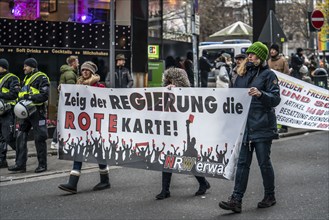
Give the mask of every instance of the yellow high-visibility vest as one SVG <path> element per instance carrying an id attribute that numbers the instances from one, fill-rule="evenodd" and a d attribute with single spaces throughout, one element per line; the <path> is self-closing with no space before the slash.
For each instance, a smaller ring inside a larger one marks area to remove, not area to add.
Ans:
<path id="1" fill-rule="evenodd" d="M 16 77 L 20 83 L 20 79 L 14 74 L 12 73 L 8 73 L 0 79 L 0 85 L 2 94 L 3 93 L 8 93 L 10 92 L 9 88 L 7 88 L 3 86 L 6 81 L 11 77 Z M 16 104 L 16 100 L 3 100 L 7 103 L 12 104 L 10 105 L 14 105 Z"/>
<path id="2" fill-rule="evenodd" d="M 39 71 L 35 73 L 28 78 L 27 79 L 27 75 L 24 79 L 24 84 L 21 90 L 18 95 L 18 98 L 23 98 L 25 94 L 33 95 L 38 94 L 40 94 L 40 91 L 38 89 L 31 86 L 30 86 L 37 78 L 41 76 L 45 76 L 48 80 L 48 81 L 50 84 L 48 76 L 44 73 Z M 41 105 L 44 103 L 33 103 L 36 105 Z"/>

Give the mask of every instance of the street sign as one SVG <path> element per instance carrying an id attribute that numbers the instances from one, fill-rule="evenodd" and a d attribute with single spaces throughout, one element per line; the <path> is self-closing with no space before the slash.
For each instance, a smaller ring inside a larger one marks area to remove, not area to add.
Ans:
<path id="1" fill-rule="evenodd" d="M 324 14 L 319 10 L 314 10 L 311 15 L 311 23 L 314 28 L 319 29 L 323 26 L 324 22 Z"/>

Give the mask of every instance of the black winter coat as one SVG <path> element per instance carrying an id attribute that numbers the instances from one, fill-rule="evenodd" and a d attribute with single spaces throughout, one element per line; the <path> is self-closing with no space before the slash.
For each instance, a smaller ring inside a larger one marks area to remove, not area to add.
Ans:
<path id="1" fill-rule="evenodd" d="M 0 98 L 6 100 L 13 100 L 17 99 L 19 91 L 20 91 L 20 85 L 19 81 L 17 77 L 9 77 L 5 83 L 4 82 L 3 87 L 9 89 L 9 92 L 7 93 L 2 93 L 1 88 L 0 89 Z M 0 75 L 0 79 L 4 77 L 8 72 L 6 72 L 1 74 Z"/>
<path id="2" fill-rule="evenodd" d="M 302 75 L 299 71 L 303 64 L 304 64 L 305 60 L 305 59 L 302 55 L 296 54 L 292 56 L 291 60 L 291 64 L 293 71 L 292 70 L 291 76 L 296 77 L 294 78 L 302 79 Z"/>
<path id="3" fill-rule="evenodd" d="M 248 116 L 243 142 L 246 143 L 251 141 L 256 142 L 270 140 L 278 138 L 276 118 L 274 107 L 278 105 L 281 101 L 280 94 L 280 89 L 278 83 L 278 79 L 274 72 L 269 69 L 267 65 L 265 66 L 257 66 L 247 67 L 247 73 L 243 76 L 238 76 L 233 87 L 238 88 L 247 88 L 256 87 L 263 94 L 258 98 L 253 96 L 251 103 Z"/>
<path id="4" fill-rule="evenodd" d="M 49 90 L 50 84 L 48 78 L 45 76 L 40 76 L 34 80 L 30 86 L 31 86 L 39 90 L 41 92 L 38 94 L 31 95 L 30 101 L 31 100 L 36 103 L 43 103 L 47 101 L 48 101 L 49 94 Z M 31 73 L 28 74 L 26 79 L 27 79 L 36 72 L 38 71 L 36 70 L 35 72 Z M 24 81 L 22 81 L 22 88 L 24 85 Z"/>
<path id="5" fill-rule="evenodd" d="M 128 69 L 124 67 L 119 68 L 117 67 L 116 67 L 115 72 L 115 88 L 131 88 L 133 85 L 133 79 Z"/>

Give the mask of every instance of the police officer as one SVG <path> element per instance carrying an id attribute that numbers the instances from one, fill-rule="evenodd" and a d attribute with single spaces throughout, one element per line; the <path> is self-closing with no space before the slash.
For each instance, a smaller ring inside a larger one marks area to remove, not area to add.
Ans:
<path id="1" fill-rule="evenodd" d="M 17 76 L 12 73 L 9 73 L 9 62 L 5 59 L 0 59 L 0 99 L 2 103 L 2 108 L 4 108 L 0 110 L 0 168 L 4 168 L 8 167 L 6 158 L 7 152 L 7 146 L 10 145 L 15 151 L 15 140 L 14 136 L 15 130 L 15 116 L 13 111 L 14 105 L 15 107 L 17 97 L 20 90 L 19 79 Z"/>
<path id="2" fill-rule="evenodd" d="M 45 103 L 47 102 L 49 93 L 49 88 L 50 84 L 49 79 L 45 73 L 38 71 L 38 65 L 37 61 L 33 58 L 29 58 L 24 61 L 24 74 L 26 75 L 22 84 L 22 88 L 18 95 L 19 100 L 31 100 L 36 107 L 36 111 L 26 118 L 20 121 L 19 131 L 16 142 L 16 164 L 8 168 L 9 171 L 22 172 L 26 172 L 27 150 L 27 146 L 28 134 L 32 126 L 33 128 L 35 144 L 37 152 L 38 166 L 35 170 L 35 173 L 43 172 L 47 170 L 47 147 L 46 140 L 48 135 L 46 121 L 46 108 Z"/>

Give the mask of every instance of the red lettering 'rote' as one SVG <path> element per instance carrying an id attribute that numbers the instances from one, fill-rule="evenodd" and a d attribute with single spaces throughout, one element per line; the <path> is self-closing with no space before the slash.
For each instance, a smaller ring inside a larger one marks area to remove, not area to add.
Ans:
<path id="1" fill-rule="evenodd" d="M 109 117 L 109 132 L 116 133 L 117 131 L 117 115 L 113 114 L 110 114 Z"/>
<path id="2" fill-rule="evenodd" d="M 81 114 L 80 112 L 78 119 L 78 123 L 80 128 L 85 131 L 88 130 L 89 130 L 90 124 L 90 117 L 86 112 L 82 112 Z M 85 124 L 83 124 L 83 119 L 85 119 Z"/>
<path id="3" fill-rule="evenodd" d="M 101 122 L 103 118 L 104 120 L 104 114 L 96 113 L 95 112 L 94 117 L 96 120 L 96 131 L 101 131 Z"/>
<path id="4" fill-rule="evenodd" d="M 66 111 L 65 118 L 65 129 L 75 129 L 75 127 L 73 123 L 75 118 L 74 113 L 70 111 L 68 111 L 67 113 Z"/>

